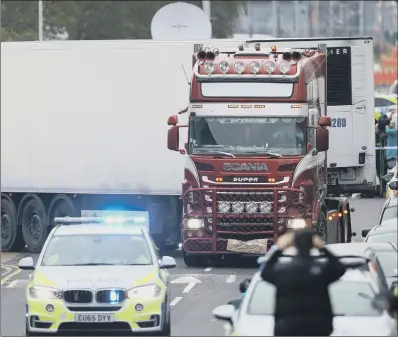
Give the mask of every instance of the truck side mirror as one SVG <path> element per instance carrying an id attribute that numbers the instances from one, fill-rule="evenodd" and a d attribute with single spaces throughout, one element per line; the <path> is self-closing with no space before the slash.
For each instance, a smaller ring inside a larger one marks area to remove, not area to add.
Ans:
<path id="1" fill-rule="evenodd" d="M 323 152 L 328 151 L 329 147 L 329 131 L 326 129 L 322 127 L 318 127 L 316 131 L 316 150 L 319 152 Z"/>
<path id="2" fill-rule="evenodd" d="M 179 151 L 179 127 L 175 126 L 174 126 L 168 130 L 168 137 L 167 141 L 168 149 L 172 151 Z"/>
<path id="3" fill-rule="evenodd" d="M 326 127 L 331 126 L 331 118 L 328 116 L 320 116 L 320 117 L 318 121 L 318 125 L 322 127 Z"/>
<path id="4" fill-rule="evenodd" d="M 169 117 L 167 123 L 168 125 L 173 126 L 177 125 L 178 123 L 178 117 L 177 115 L 173 115 Z"/>

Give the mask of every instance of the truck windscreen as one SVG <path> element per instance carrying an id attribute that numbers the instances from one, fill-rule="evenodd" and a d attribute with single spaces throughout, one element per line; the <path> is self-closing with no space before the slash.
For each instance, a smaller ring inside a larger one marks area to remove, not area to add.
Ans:
<path id="1" fill-rule="evenodd" d="M 282 117 L 201 117 L 197 116 L 190 119 L 189 136 L 189 154 L 211 155 L 221 151 L 230 153 L 236 155 L 247 155 L 264 154 L 267 152 L 277 153 L 283 156 L 291 156 L 304 155 L 306 152 L 306 119 L 303 117 L 294 118 Z"/>

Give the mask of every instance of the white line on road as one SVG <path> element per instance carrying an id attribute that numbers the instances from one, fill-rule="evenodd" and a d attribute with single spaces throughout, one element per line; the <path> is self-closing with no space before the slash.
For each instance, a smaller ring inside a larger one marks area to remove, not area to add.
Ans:
<path id="1" fill-rule="evenodd" d="M 3 278 L 1 280 L 1 285 L 3 285 L 10 279 L 22 271 L 22 270 L 17 267 L 13 267 L 16 268 L 14 271 L 8 274 Z M 5 265 L 1 266 L 4 267 L 4 266 Z"/>
<path id="2" fill-rule="evenodd" d="M 234 283 L 236 280 L 236 275 L 229 275 L 226 281 L 226 283 Z"/>
<path id="3" fill-rule="evenodd" d="M 210 267 L 208 267 L 203 270 L 206 272 L 208 272 L 212 270 L 212 268 Z"/>
<path id="4" fill-rule="evenodd" d="M 20 280 L 14 280 L 10 282 L 6 287 L 7 288 L 11 288 L 15 287 Z"/>
<path id="5" fill-rule="evenodd" d="M 183 293 L 187 293 L 194 287 L 196 283 L 190 283 L 184 288 Z"/>
<path id="6" fill-rule="evenodd" d="M 6 270 L 4 273 L 1 273 L 1 277 L 2 277 L 10 273 L 12 269 L 11 267 L 1 265 L 3 266 L 0 267 Z"/>
<path id="7" fill-rule="evenodd" d="M 177 297 L 172 301 L 170 302 L 170 306 L 174 306 L 183 298 L 181 297 Z"/>

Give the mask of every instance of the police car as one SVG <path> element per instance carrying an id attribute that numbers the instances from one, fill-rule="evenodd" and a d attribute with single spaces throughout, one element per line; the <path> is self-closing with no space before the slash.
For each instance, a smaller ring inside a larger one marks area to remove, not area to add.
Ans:
<path id="1" fill-rule="evenodd" d="M 19 261 L 19 268 L 25 270 L 33 270 L 32 276 L 26 290 L 26 336 L 48 335 L 73 333 L 75 335 L 88 332 L 92 335 L 105 331 L 110 337 L 114 333 L 125 333 L 130 334 L 170 336 L 170 316 L 168 288 L 168 269 L 176 266 L 175 258 L 166 256 L 160 257 L 145 225 L 146 218 L 55 218 L 56 225 L 48 237 L 35 266 L 32 257 L 25 257 Z"/>

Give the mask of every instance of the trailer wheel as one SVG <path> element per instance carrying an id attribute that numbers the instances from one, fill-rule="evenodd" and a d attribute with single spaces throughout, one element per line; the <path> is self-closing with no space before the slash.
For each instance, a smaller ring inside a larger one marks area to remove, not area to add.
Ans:
<path id="1" fill-rule="evenodd" d="M 329 243 L 328 242 L 328 233 L 326 214 L 323 212 L 325 211 L 320 211 L 318 222 L 316 230 L 317 235 L 319 235 L 324 243 L 325 244 Z"/>
<path id="2" fill-rule="evenodd" d="M 47 224 L 47 216 L 45 208 L 40 198 L 36 196 L 27 202 L 23 208 L 21 218 L 22 231 L 23 237 L 29 250 L 33 253 L 39 253 L 46 240 L 48 231 Z"/>
<path id="3" fill-rule="evenodd" d="M 59 217 L 67 217 L 65 216 L 73 217 L 77 217 L 79 216 L 76 208 L 72 199 L 66 195 L 60 194 L 56 196 L 51 202 L 48 211 L 48 218 L 47 222 L 51 228 L 54 224 L 54 218 Z"/>
<path id="4" fill-rule="evenodd" d="M 25 243 L 22 235 L 21 226 L 18 226 L 17 219 L 17 213 L 16 208 L 14 204 L 11 199 L 6 198 L 2 198 L 1 201 L 1 252 L 19 252 L 25 247 Z"/>

